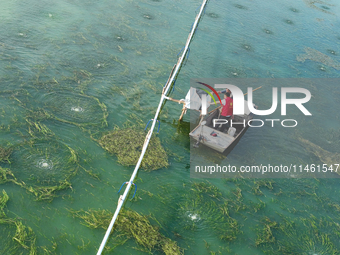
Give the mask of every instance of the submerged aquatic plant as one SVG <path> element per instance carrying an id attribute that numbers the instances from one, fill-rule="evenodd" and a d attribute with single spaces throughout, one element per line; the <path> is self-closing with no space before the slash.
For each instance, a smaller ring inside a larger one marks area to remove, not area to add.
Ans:
<path id="1" fill-rule="evenodd" d="M 78 94 L 70 92 L 62 91 L 63 92 L 58 92 L 46 94 L 42 100 L 45 105 L 44 109 L 50 114 L 50 116 L 59 121 L 71 124 L 82 127 L 91 126 L 107 126 L 107 122 L 106 120 L 108 115 L 106 105 L 100 102 L 98 98 L 90 96 L 83 94 Z"/>
<path id="2" fill-rule="evenodd" d="M 9 197 L 3 189 L 3 196 L 0 196 L 0 225 L 6 225 L 7 228 L 15 227 L 15 232 L 12 237 L 12 238 L 7 241 L 2 239 L 0 247 L 0 254 L 22 254 L 36 255 L 37 253 L 36 242 L 36 238 L 34 233 L 30 227 L 26 227 L 20 220 L 16 219 L 8 218 L 5 213 L 4 209 L 9 199 Z M 22 250 L 26 250 L 28 253 L 23 253 Z M 8 233 L 7 236 L 9 236 L 13 233 Z"/>
<path id="3" fill-rule="evenodd" d="M 235 7 L 239 9 L 248 10 L 248 7 L 238 4 L 234 4 Z"/>
<path id="4" fill-rule="evenodd" d="M 272 221 L 267 217 L 265 217 L 262 222 L 264 225 L 263 229 L 259 231 L 261 233 L 258 233 L 255 243 L 256 246 L 267 243 L 271 243 L 275 242 L 275 237 L 273 236 L 272 229 L 274 229 L 278 227 L 278 226 L 277 222 L 273 221 Z"/>
<path id="5" fill-rule="evenodd" d="M 5 208 L 7 203 L 9 199 L 9 197 L 6 192 L 5 190 L 2 191 L 3 195 L 4 196 L 0 196 L 0 219 L 4 217 L 6 217 L 6 215 L 4 211 L 4 207 Z"/>
<path id="6" fill-rule="evenodd" d="M 0 184 L 2 184 L 13 180 L 16 181 L 16 179 L 14 175 L 10 169 L 0 167 Z"/>
<path id="7" fill-rule="evenodd" d="M 23 181 L 30 186 L 53 186 L 63 180 L 68 178 L 76 169 L 77 158 L 74 150 L 68 146 L 53 139 L 33 139 L 16 147 L 15 151 L 13 153 L 13 172 L 18 180 Z"/>
<path id="8" fill-rule="evenodd" d="M 21 221 L 17 219 L 5 218 L 0 218 L 0 225 L 4 225 L 5 229 L 7 229 L 7 234 L 6 238 L 2 239 L 0 249 L 1 254 L 20 254 L 37 255 L 36 237 L 33 231 L 30 227 L 25 226 Z"/>
<path id="9" fill-rule="evenodd" d="M 123 235 L 126 239 L 134 238 L 137 243 L 145 248 L 150 252 L 155 249 L 161 249 L 165 255 L 179 255 L 183 253 L 177 243 L 166 237 L 159 232 L 159 227 L 151 224 L 147 216 L 144 216 L 134 211 L 130 210 L 123 210 L 117 220 L 116 227 L 117 236 L 121 237 Z M 107 229 L 108 226 L 112 217 L 112 213 L 107 210 L 95 210 L 91 209 L 88 211 L 70 211 L 74 216 L 82 219 L 85 226 L 92 228 L 100 228 Z"/>
<path id="10" fill-rule="evenodd" d="M 219 15 L 215 13 L 211 12 L 207 13 L 207 16 L 211 18 L 219 18 Z"/>
<path id="11" fill-rule="evenodd" d="M 12 182 L 24 188 L 35 195 L 37 200 L 51 201 L 58 195 L 54 194 L 58 191 L 71 187 L 70 179 L 76 172 L 78 168 L 78 160 L 77 155 L 73 149 L 66 145 L 58 143 L 54 140 L 34 139 L 17 147 L 13 154 L 14 162 L 12 163 L 13 171 L 12 170 L 0 167 L 0 183 Z"/>
<path id="12" fill-rule="evenodd" d="M 117 129 L 106 134 L 101 137 L 98 141 L 101 146 L 110 153 L 117 154 L 118 162 L 126 166 L 135 165 L 139 159 L 144 143 L 146 133 L 142 130 L 137 130 L 140 128 L 135 128 Z M 162 146 L 159 138 L 155 136 L 152 136 L 150 142 L 143 159 L 141 163 L 141 168 L 148 170 L 154 170 L 168 166 L 168 161 L 166 153 Z"/>
<path id="13" fill-rule="evenodd" d="M 0 147 L 0 162 L 5 162 L 9 163 L 10 161 L 9 162 L 9 157 L 11 156 L 13 149 L 14 148 L 6 148 Z"/>
<path id="14" fill-rule="evenodd" d="M 47 201 L 51 202 L 57 195 L 54 193 L 57 191 L 63 190 L 71 187 L 71 183 L 67 180 L 62 180 L 64 181 L 60 181 L 57 185 L 51 186 L 27 186 L 26 184 L 22 182 L 20 186 L 22 186 L 32 193 L 36 196 L 36 200 L 41 201 Z"/>
<path id="15" fill-rule="evenodd" d="M 338 164 L 340 161 L 340 154 L 338 153 L 332 153 L 309 141 L 305 139 L 301 138 L 299 138 L 300 142 L 301 142 L 305 145 L 307 150 L 311 152 L 319 158 L 323 163 L 327 164 L 328 167 L 333 166 L 333 164 Z M 340 174 L 340 169 L 338 169 L 337 173 Z"/>
<path id="16" fill-rule="evenodd" d="M 330 4 L 324 1 L 320 0 L 304 0 L 304 1 L 307 5 L 308 6 L 311 8 L 321 11 L 325 13 L 332 14 L 334 15 L 335 14 L 329 11 L 327 10 L 331 9 L 327 6 L 324 5 L 335 6 L 332 4 Z M 315 4 L 320 4 L 322 5 L 321 8 Z"/>
<path id="17" fill-rule="evenodd" d="M 305 54 L 298 55 L 296 59 L 298 59 L 296 60 L 303 63 L 304 61 L 308 59 L 313 61 L 318 62 L 331 67 L 335 68 L 336 70 L 340 70 L 340 63 L 335 60 L 334 60 L 329 56 L 322 53 L 316 50 L 309 47 L 305 47 Z"/>
<path id="18" fill-rule="evenodd" d="M 223 196 L 220 190 L 212 184 L 208 182 L 200 182 L 198 183 L 193 183 L 190 187 L 190 191 L 185 194 L 182 200 L 178 205 L 178 217 L 181 221 L 181 228 L 185 230 L 195 230 L 205 228 L 206 225 L 213 229 L 218 238 L 227 242 L 235 241 L 240 233 L 240 225 L 238 221 L 235 217 L 237 212 L 242 209 L 241 201 L 242 197 L 241 191 L 239 188 L 235 193 L 228 195 L 227 198 Z"/>
<path id="19" fill-rule="evenodd" d="M 34 253 L 30 252 L 31 255 L 36 254 L 35 249 L 36 251 L 36 239 L 34 233 L 30 227 L 26 227 L 21 221 L 16 220 L 14 223 L 16 227 L 16 232 L 13 238 L 13 240 L 17 241 L 19 245 L 25 249 L 33 251 Z"/>

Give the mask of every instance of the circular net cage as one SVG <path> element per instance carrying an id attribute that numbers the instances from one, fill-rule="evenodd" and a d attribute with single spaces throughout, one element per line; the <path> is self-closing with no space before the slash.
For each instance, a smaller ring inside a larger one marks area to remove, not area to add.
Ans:
<path id="1" fill-rule="evenodd" d="M 76 168 L 77 157 L 74 151 L 70 147 L 55 140 L 42 140 L 34 139 L 15 148 L 11 156 L 12 162 L 10 169 L 18 181 L 24 183 L 24 185 L 36 187 L 54 186 L 58 185 L 69 178 L 74 172 Z"/>

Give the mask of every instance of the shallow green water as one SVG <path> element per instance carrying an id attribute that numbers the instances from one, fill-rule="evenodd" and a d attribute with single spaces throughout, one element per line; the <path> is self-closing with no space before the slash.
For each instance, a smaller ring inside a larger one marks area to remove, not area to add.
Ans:
<path id="1" fill-rule="evenodd" d="M 106 230 L 86 228 L 69 210 L 107 209 L 114 212 L 118 199 L 117 193 L 122 183 L 129 179 L 134 167 L 121 166 L 115 157 L 104 151 L 95 140 L 103 133 L 129 121 L 147 123 L 154 115 L 164 85 L 188 34 L 200 1 L 79 1 L 68 0 L 55 2 L 29 0 L 23 1 L 1 1 L 0 54 L 0 147 L 14 147 L 9 162 L 0 162 L 1 167 L 11 169 L 18 181 L 0 184 L 0 190 L 5 190 L 10 199 L 5 208 L 6 217 L 20 221 L 34 232 L 38 254 L 46 254 L 43 247 L 52 254 L 95 254 Z M 151 214 L 158 222 L 151 220 L 152 224 L 161 225 L 160 232 L 175 241 L 188 254 L 340 254 L 340 203 L 337 179 L 275 179 L 271 180 L 251 179 L 226 180 L 222 179 L 191 179 L 189 170 L 190 156 L 190 142 L 187 135 L 188 123 L 180 126 L 177 122 L 182 106 L 168 101 L 160 115 L 161 129 L 159 137 L 169 156 L 169 168 L 150 172 L 141 170 L 135 182 L 138 186 L 136 199 L 127 202 L 124 206 L 145 215 Z M 178 77 L 172 98 L 184 98 L 192 78 L 339 78 L 340 40 L 338 14 L 340 10 L 337 1 L 316 2 L 312 5 L 306 0 L 263 3 L 259 1 L 222 1 L 210 0 L 191 46 L 189 58 Z M 293 111 L 291 117 L 299 119 L 299 126 L 293 129 L 264 127 L 260 129 L 250 128 L 226 160 L 212 153 L 207 159 L 236 165 L 269 163 L 278 164 L 323 164 L 322 160 L 307 149 L 297 138 L 306 139 L 335 155 L 339 153 L 339 107 L 340 94 L 337 90 L 338 82 L 320 81 L 319 85 L 306 85 L 313 95 L 313 102 L 308 103 L 308 108 L 313 114 L 312 118 L 302 117 L 299 111 Z M 28 254 L 28 249 L 22 248 L 11 252 L 15 228 L 10 224 L 0 224 L 0 251 L 4 254 Z M 38 196 L 29 190 L 30 186 L 51 187 L 66 179 L 67 187 L 54 193 L 57 197 L 36 202 Z M 107 254 L 144 254 L 139 245 L 131 239 Z M 269 85 L 255 94 L 262 98 L 256 104 L 264 108 L 270 107 L 271 98 Z M 302 62 L 309 46 L 315 54 Z M 318 61 L 320 54 L 328 56 L 325 60 Z M 153 254 L 161 254 L 160 250 L 153 250 Z M 189 121 L 188 113 L 183 120 Z"/>

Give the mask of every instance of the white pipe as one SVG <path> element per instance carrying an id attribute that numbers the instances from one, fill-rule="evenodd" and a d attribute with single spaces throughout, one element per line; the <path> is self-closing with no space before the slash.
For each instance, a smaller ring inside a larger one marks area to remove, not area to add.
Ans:
<path id="1" fill-rule="evenodd" d="M 201 6 L 200 11 L 197 15 L 191 31 L 189 35 L 183 52 L 177 63 L 176 68 L 171 77 L 163 93 L 155 115 L 151 128 L 146 137 L 141 154 L 137 163 L 122 197 L 121 197 L 113 217 L 108 228 L 104 237 L 97 253 L 97 255 L 101 255 L 104 248 L 108 239 L 114 224 L 122 207 L 129 192 L 132 184 L 138 172 L 140 165 L 145 153 L 152 135 L 153 130 L 155 126 L 163 101 L 166 99 L 166 95 L 180 68 L 182 64 L 189 47 L 191 41 L 203 12 L 205 6 L 208 0 L 204 0 Z"/>

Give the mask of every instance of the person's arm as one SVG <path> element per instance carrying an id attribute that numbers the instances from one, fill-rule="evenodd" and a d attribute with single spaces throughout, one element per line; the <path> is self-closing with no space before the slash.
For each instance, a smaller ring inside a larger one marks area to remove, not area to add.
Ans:
<path id="1" fill-rule="evenodd" d="M 224 105 L 226 104 L 226 100 L 224 99 L 221 100 L 223 106 Z M 220 104 L 220 101 L 216 101 L 216 104 Z M 213 103 L 210 103 L 210 105 L 215 104 L 215 102 L 211 102 Z"/>
<path id="2" fill-rule="evenodd" d="M 218 101 L 216 101 L 216 104 L 220 104 L 220 102 Z M 215 102 L 211 102 L 210 105 L 215 104 Z"/>

